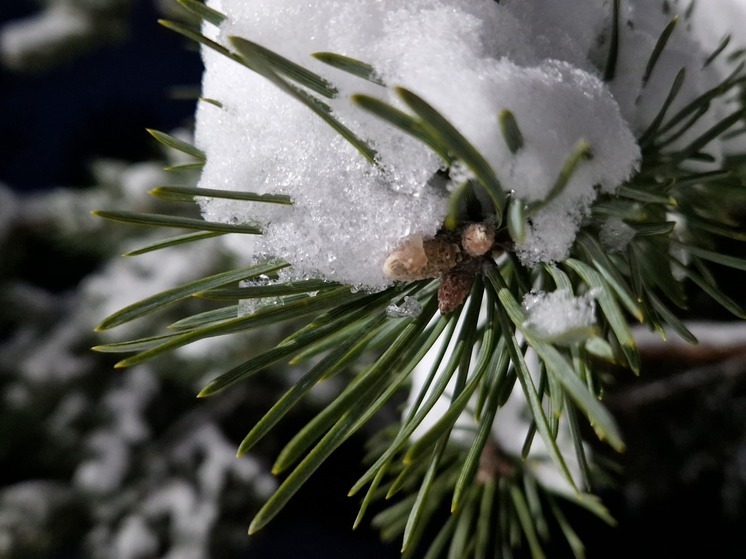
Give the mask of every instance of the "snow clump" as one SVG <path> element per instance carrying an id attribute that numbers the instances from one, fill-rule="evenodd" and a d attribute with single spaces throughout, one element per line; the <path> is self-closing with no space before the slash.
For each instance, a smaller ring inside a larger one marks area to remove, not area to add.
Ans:
<path id="1" fill-rule="evenodd" d="M 449 120 L 488 161 L 505 191 L 528 204 L 546 199 L 572 151 L 584 140 L 590 147 L 591 158 L 581 162 L 563 192 L 530 218 L 525 238 L 515 248 L 526 266 L 559 261 L 567 256 L 577 233 L 598 193 L 612 194 L 639 169 L 641 154 L 636 139 L 658 112 L 680 67 L 687 68 L 687 82 L 670 110 L 675 111 L 701 93 L 711 81 L 715 67 L 701 68 L 709 51 L 698 44 L 687 26 L 678 25 L 645 88 L 641 79 L 655 42 L 674 14 L 662 11 L 660 3 L 638 0 L 622 3 L 619 56 L 614 78 L 604 80 L 612 16 L 611 2 L 528 0 L 409 0 L 360 0 L 353 3 L 340 0 L 209 0 L 207 5 L 227 16 L 219 28 L 206 22 L 203 33 L 231 49 L 231 36 L 240 36 L 269 49 L 321 75 L 340 91 L 335 99 L 324 99 L 334 116 L 375 149 L 377 165 L 373 165 L 317 115 L 264 78 L 211 49 L 204 48 L 203 99 L 197 108 L 196 143 L 208 156 L 200 187 L 290 195 L 292 207 L 208 199 L 201 202 L 206 220 L 261 225 L 264 235 L 249 239 L 233 235 L 227 242 L 247 258 L 278 257 L 291 263 L 296 278 L 317 277 L 375 291 L 392 283 L 381 271 L 386 256 L 408 235 L 433 236 L 445 218 L 448 189 L 432 179 L 445 164 L 429 148 L 351 103 L 350 94 L 368 94 L 405 109 L 393 86 L 401 86 L 419 95 Z M 370 63 L 387 88 L 332 68 L 309 56 L 324 50 Z M 504 110 L 513 112 L 524 139 L 523 147 L 513 154 L 501 134 L 498 115 Z M 713 123 L 707 116 L 692 130 L 693 135 Z"/>
<path id="2" fill-rule="evenodd" d="M 590 293 L 576 298 L 569 290 L 562 289 L 551 292 L 533 291 L 525 295 L 523 301 L 523 309 L 527 312 L 527 317 L 524 327 L 536 333 L 545 339 L 574 341 L 578 338 L 585 338 L 595 323 L 595 303 Z"/>

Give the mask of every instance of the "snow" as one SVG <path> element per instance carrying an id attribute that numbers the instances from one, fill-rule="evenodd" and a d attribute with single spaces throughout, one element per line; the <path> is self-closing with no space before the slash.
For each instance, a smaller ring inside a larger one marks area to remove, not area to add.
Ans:
<path id="1" fill-rule="evenodd" d="M 682 265 L 673 264 L 671 268 L 672 273 L 675 279 L 682 282 L 687 277 L 685 271 L 682 266 L 689 266 L 691 259 L 691 254 L 682 247 L 677 245 L 671 245 L 669 249 L 670 256 Z M 666 220 L 675 223 L 672 238 L 680 242 L 685 242 L 689 240 L 691 233 L 684 218 L 678 214 L 671 212 L 667 212 Z"/>
<path id="2" fill-rule="evenodd" d="M 274 484 L 267 485 L 267 480 L 261 480 L 262 473 L 257 461 L 249 458 L 237 459 L 236 454 L 235 444 L 228 440 L 220 430 L 213 424 L 207 424 L 199 427 L 186 439 L 174 448 L 174 456 L 180 463 L 192 463 L 196 461 L 200 462 L 197 472 L 200 490 L 204 497 L 217 501 L 232 477 L 247 481 L 255 481 L 267 497 L 274 488 Z"/>
<path id="3" fill-rule="evenodd" d="M 99 401 L 100 412 L 111 422 L 106 427 L 96 430 L 88 437 L 87 446 L 91 456 L 77 467 L 74 476 L 76 485 L 92 493 L 109 493 L 120 487 L 130 465 L 132 447 L 149 439 L 151 434 L 145 415 L 146 408 L 159 392 L 160 384 L 151 369 L 146 366 L 140 366 L 121 379 L 121 385 L 109 392 Z"/>
<path id="4" fill-rule="evenodd" d="M 87 450 L 92 453 L 92 457 L 80 464 L 76 469 L 74 476 L 74 484 L 88 492 L 103 494 L 115 491 L 121 484 L 129 468 L 130 450 L 125 440 L 116 433 L 102 429 L 90 435 L 87 441 Z"/>
<path id="5" fill-rule="evenodd" d="M 693 22 L 681 18 L 646 85 L 641 78 L 659 35 L 673 17 L 659 2 L 635 1 L 622 3 L 619 55 L 614 79 L 607 83 L 601 80 L 607 55 L 610 2 L 523 0 L 494 1 L 416 0 L 404 4 L 391 0 L 364 0 L 351 6 L 341 1 L 241 0 L 212 0 L 209 5 L 229 16 L 219 30 L 206 23 L 204 32 L 227 45 L 229 36 L 242 36 L 277 52 L 324 76 L 341 91 L 330 103 L 333 114 L 377 150 L 379 167 L 368 165 L 358 153 L 309 110 L 258 75 L 208 49 L 203 49 L 205 68 L 203 96 L 221 101 L 223 108 L 201 102 L 197 112 L 196 141 L 209 157 L 200 184 L 205 187 L 284 193 L 293 197 L 293 208 L 277 208 L 211 200 L 203 203 L 203 214 L 210 220 L 261 223 L 265 237 L 233 244 L 245 256 L 277 255 L 293 264 L 297 277 L 321 277 L 370 289 L 384 288 L 391 280 L 380 273 L 384 258 L 408 235 L 432 236 L 443 221 L 447 191 L 427 182 L 444 163 L 417 142 L 351 105 L 349 93 L 367 93 L 404 108 L 392 89 L 379 87 L 326 67 L 308 55 L 316 51 L 333 51 L 370 63 L 387 85 L 407 87 L 436 108 L 485 156 L 506 191 L 528 204 L 546 199 L 564 163 L 581 140 L 589 144 L 592 157 L 579 163 L 564 192 L 530 218 L 526 237 L 515 248 L 526 267 L 565 259 L 598 193 L 612 193 L 639 168 L 640 152 L 636 140 L 657 114 L 680 68 L 688 72 L 681 92 L 669 110 L 675 112 L 720 79 L 729 69 L 722 63 L 701 67 L 725 33 L 741 31 L 734 22 L 745 11 L 744 4 L 718 0 L 718 10 L 699 2 Z M 506 109 L 515 115 L 525 146 L 512 154 L 502 138 L 497 114 Z M 713 109 L 670 146 L 682 147 L 728 112 L 725 101 L 714 100 Z M 457 164 L 450 170 L 453 184 L 472 176 L 470 171 Z M 706 148 L 718 160 L 723 147 L 714 143 Z M 743 136 L 731 142 L 730 147 L 746 142 Z M 673 10 L 687 8 L 674 1 Z"/>
<path id="6" fill-rule="evenodd" d="M 156 556 L 158 548 L 158 540 L 147 525 L 145 519 L 139 515 L 131 515 L 122 521 L 122 526 L 113 543 L 112 555 L 112 559 L 138 559 Z"/>
<path id="7" fill-rule="evenodd" d="M 385 288 L 391 281 L 380 272 L 386 256 L 408 235 L 432 236 L 442 224 L 448 189 L 438 188 L 428 182 L 444 163 L 419 143 L 349 103 L 350 93 L 365 93 L 402 106 L 392 88 L 382 88 L 326 67 L 308 55 L 317 51 L 333 51 L 371 63 L 385 83 L 408 88 L 434 106 L 486 157 L 506 190 L 528 203 L 546 198 L 563 165 L 581 139 L 589 143 L 594 158 L 582 162 L 564 192 L 534 217 L 526 240 L 517 250 L 527 265 L 564 258 L 597 192 L 612 192 L 637 170 L 640 154 L 632 131 L 609 87 L 599 78 L 597 38 L 608 19 L 607 7 L 556 8 L 549 2 L 461 2 L 450 0 L 401 2 L 368 0 L 349 6 L 342 2 L 241 1 L 225 0 L 209 4 L 229 16 L 219 30 L 206 23 L 204 32 L 228 45 L 228 36 L 243 36 L 321 74 L 338 87 L 341 95 L 328 102 L 336 116 L 377 150 L 379 167 L 368 164 L 359 153 L 306 108 L 260 76 L 206 48 L 202 96 L 222 102 L 222 108 L 202 102 L 197 111 L 196 143 L 208 156 L 200 184 L 204 187 L 290 194 L 294 207 L 271 207 L 214 200 L 202 203 L 205 219 L 232 222 L 260 222 L 266 234 L 261 238 L 231 242 L 247 258 L 274 255 L 291 262 L 298 277 L 320 277 L 371 289 Z M 511 153 L 501 136 L 498 113 L 505 108 L 513 112 L 526 142 L 516 154 Z"/>
<path id="8" fill-rule="evenodd" d="M 658 7 L 658 3 L 639 1 L 626 4 L 624 19 L 635 22 L 633 26 L 625 25 L 620 26 L 620 54 L 617 64 L 617 78 L 609 84 L 625 118 L 637 134 L 643 132 L 658 113 L 679 71 L 683 69 L 686 73 L 682 88 L 666 114 L 673 115 L 700 94 L 720 82 L 735 67 L 717 64 L 704 66 L 705 61 L 720 41 L 713 41 L 713 33 L 721 34 L 708 26 L 703 18 L 711 18 L 710 14 L 718 11 L 721 5 L 732 2 L 719 1 L 702 3 L 708 7 L 699 9 L 691 21 L 682 14 L 646 85 L 640 79 L 659 35 L 674 16 L 675 12 L 664 14 Z M 686 145 L 728 113 L 725 103 L 720 99 L 714 99 L 710 109 L 688 131 L 671 144 L 671 148 L 682 147 Z M 719 161 L 722 157 L 722 144 L 711 143 L 706 150 Z M 688 6 L 679 6 L 677 10 L 682 11 Z"/>
<path id="9" fill-rule="evenodd" d="M 160 384 L 152 370 L 148 366 L 136 368 L 123 378 L 121 386 L 109 392 L 102 400 L 101 405 L 113 419 L 113 423 L 118 434 L 129 443 L 139 443 L 149 438 L 150 434 L 150 429 L 145 419 L 146 408 L 158 392 L 160 388 Z"/>
<path id="10" fill-rule="evenodd" d="M 193 487 L 185 481 L 175 480 L 153 492 L 146 500 L 143 507 L 145 513 L 152 518 L 165 517 L 171 519 L 170 532 L 171 540 L 175 543 L 165 557 L 171 559 L 198 559 L 206 555 L 208 539 L 207 535 L 217 516 L 217 508 L 214 503 L 200 500 Z"/>
<path id="11" fill-rule="evenodd" d="M 551 292 L 533 291 L 525 295 L 523 301 L 523 307 L 527 314 L 527 319 L 523 326 L 545 339 L 572 341 L 579 337 L 586 337 L 595 322 L 595 305 L 592 296 L 586 295 L 575 297 L 569 290 L 562 289 Z"/>
<path id="12" fill-rule="evenodd" d="M 728 61 L 728 56 L 741 49 L 746 47 L 746 40 L 743 23 L 746 19 L 746 0 L 709 0 L 705 2 L 695 2 L 691 26 L 693 31 L 705 47 L 705 52 L 715 52 L 727 35 L 731 37 L 729 44 L 711 65 L 722 74 L 729 74 L 732 69 Z M 746 152 L 746 136 L 742 134 L 722 142 L 723 153 L 728 154 Z M 727 112 L 732 112 L 737 107 L 725 106 Z"/>
<path id="13" fill-rule="evenodd" d="M 74 502 L 74 497 L 66 486 L 59 481 L 43 480 L 26 480 L 7 485 L 0 490 L 0 556 L 6 558 L 39 556 L 48 557 L 58 550 L 53 547 L 59 541 L 60 529 L 55 527 L 61 524 L 66 527 L 70 525 L 59 521 L 60 515 L 65 515 L 65 521 L 73 524 L 76 520 L 85 521 L 77 518 L 71 506 Z"/>

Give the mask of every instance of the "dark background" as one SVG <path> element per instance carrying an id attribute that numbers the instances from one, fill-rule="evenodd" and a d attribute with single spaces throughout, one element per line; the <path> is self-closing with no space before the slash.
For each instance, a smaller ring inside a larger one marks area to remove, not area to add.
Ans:
<path id="1" fill-rule="evenodd" d="M 13 73 L 0 67 L 0 181 L 21 193 L 39 192 L 55 187 L 84 188 L 90 184 L 89 163 L 100 156 L 139 162 L 158 152 L 145 128 L 168 130 L 191 122 L 194 101 L 173 98 L 175 88 L 198 85 L 202 71 L 198 54 L 182 38 L 156 24 L 159 15 L 148 0 L 133 4 L 129 36 L 124 42 L 107 45 L 41 73 Z M 619 489 L 604 496 L 621 525 L 613 531 L 579 516 L 578 532 L 589 542 L 589 558 L 694 556 L 698 554 L 726 559 L 746 557 L 746 439 L 743 428 L 746 423 L 746 388 L 742 371 L 726 380 L 717 365 L 701 364 L 713 367 L 709 379 L 663 400 L 641 405 L 624 385 L 610 400 L 630 449 L 618 460 L 625 469 L 619 480 Z M 340 451 L 276 521 L 255 539 L 246 556 L 279 559 L 398 557 L 396 546 L 380 546 L 371 531 L 350 532 L 356 504 L 343 496 L 359 473 L 361 446 L 358 440 Z M 639 383 L 663 379 L 685 372 L 692 363 L 676 363 L 649 360 Z M 0 23 L 35 12 L 39 5 L 28 0 L 4 0 L 0 5 Z M 549 557 L 563 557 L 565 552 L 558 550 Z"/>
<path id="2" fill-rule="evenodd" d="M 183 86 L 199 86 L 202 67 L 197 50 L 187 47 L 185 40 L 156 23 L 159 15 L 151 1 L 133 2 L 128 37 L 123 41 L 102 45 L 80 56 L 43 71 L 19 73 L 0 67 L 0 181 L 20 191 L 38 191 L 58 186 L 81 187 L 89 183 L 88 166 L 93 159 L 103 156 L 140 162 L 155 153 L 155 146 L 144 128 L 168 130 L 190 122 L 195 101 L 175 98 L 174 91 Z M 0 23 L 34 13 L 40 6 L 29 0 L 7 0 L 0 3 Z"/>

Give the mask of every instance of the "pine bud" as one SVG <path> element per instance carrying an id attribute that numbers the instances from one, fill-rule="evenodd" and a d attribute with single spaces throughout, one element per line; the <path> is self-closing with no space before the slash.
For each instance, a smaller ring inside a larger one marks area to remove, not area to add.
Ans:
<path id="1" fill-rule="evenodd" d="M 387 258 L 383 266 L 383 271 L 386 276 L 399 281 L 411 281 L 437 277 L 451 269 L 463 260 L 463 256 L 460 247 L 443 236 L 424 239 L 419 235 L 411 235 L 404 240 Z"/>
<path id="2" fill-rule="evenodd" d="M 474 257 L 482 256 L 492 249 L 495 241 L 495 229 L 493 225 L 482 223 L 474 223 L 465 227 L 462 232 L 461 243 L 463 248 L 468 255 Z"/>
<path id="3" fill-rule="evenodd" d="M 479 260 L 475 259 L 469 259 L 451 270 L 443 274 L 438 292 L 439 310 L 442 316 L 449 314 L 461 306 L 469 295 L 479 266 Z"/>

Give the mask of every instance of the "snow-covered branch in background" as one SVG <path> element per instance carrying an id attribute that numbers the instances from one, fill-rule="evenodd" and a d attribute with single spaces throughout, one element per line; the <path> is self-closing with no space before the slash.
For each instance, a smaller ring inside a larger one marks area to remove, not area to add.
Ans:
<path id="1" fill-rule="evenodd" d="M 124 39 L 128 29 L 128 18 L 132 0 L 109 0 L 102 2 L 95 0 L 48 0 L 41 11 L 24 19 L 10 21 L 0 28 L 0 64 L 13 70 L 40 71 L 106 43 Z"/>
<path id="2" fill-rule="evenodd" d="M 150 231 L 111 229 L 90 214 L 93 209 L 116 201 L 148 211 L 158 206 L 146 192 L 155 184 L 171 180 L 162 167 L 180 162 L 178 157 L 132 164 L 101 159 L 92 164 L 97 186 L 86 189 L 64 189 L 23 197 L 0 185 L 0 290 L 3 294 L 3 336 L 0 340 L 0 421 L 5 427 L 0 456 L 6 484 L 0 491 L 0 557 L 12 559 L 54 554 L 68 544 L 90 559 L 138 559 L 157 555 L 177 559 L 199 559 L 224 553 L 235 554 L 245 543 L 240 537 L 223 541 L 214 535 L 233 523 L 237 534 L 246 533 L 242 523 L 256 501 L 266 498 L 277 484 L 262 461 L 256 456 L 235 459 L 236 442 L 226 437 L 225 420 L 247 403 L 246 394 L 194 406 L 194 392 L 230 355 L 243 354 L 244 347 L 219 338 L 200 345 L 199 352 L 177 353 L 160 366 L 142 365 L 123 375 L 111 374 L 109 361 L 91 352 L 93 328 L 102 308 L 111 310 L 224 265 L 232 256 L 220 250 L 205 252 L 191 245 L 157 258 L 121 259 L 120 253 L 155 240 Z M 23 250 L 30 245 L 88 258 L 99 263 L 73 287 L 57 285 L 57 276 L 45 278 L 53 284 L 51 290 L 23 277 L 27 259 L 45 256 Z M 37 452 L 26 452 L 29 436 L 43 448 Z M 127 325 L 130 335 L 140 335 L 143 326 Z M 238 491 L 243 495 L 238 510 L 231 496 Z M 35 236 L 44 236 L 46 245 L 38 245 Z"/>

